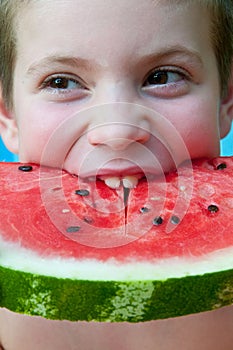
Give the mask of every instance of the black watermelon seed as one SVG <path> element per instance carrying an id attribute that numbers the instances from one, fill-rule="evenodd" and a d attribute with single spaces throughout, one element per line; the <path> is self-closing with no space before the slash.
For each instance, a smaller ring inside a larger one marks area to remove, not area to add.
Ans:
<path id="1" fill-rule="evenodd" d="M 75 193 L 76 194 L 82 196 L 88 196 L 89 195 L 89 191 L 85 189 L 78 189 L 80 190 L 76 190 Z"/>
<path id="2" fill-rule="evenodd" d="M 214 205 L 209 205 L 208 207 L 208 211 L 212 213 L 215 213 L 219 211 L 219 210 L 218 206 Z"/>
<path id="3" fill-rule="evenodd" d="M 146 213 L 149 212 L 149 208 L 145 207 L 141 207 L 143 208 L 140 208 L 140 212 L 142 213 Z"/>
<path id="4" fill-rule="evenodd" d="M 172 222 L 170 223 L 177 225 L 175 224 L 179 224 L 180 220 L 179 217 L 178 217 L 174 215 L 172 216 L 170 221 Z"/>
<path id="5" fill-rule="evenodd" d="M 71 226 L 67 228 L 66 231 L 66 232 L 70 233 L 74 233 L 79 231 L 80 230 L 80 226 Z"/>
<path id="6" fill-rule="evenodd" d="M 84 222 L 89 223 L 89 224 L 93 222 L 93 219 L 90 217 L 85 217 L 83 218 Z"/>
<path id="7" fill-rule="evenodd" d="M 217 166 L 217 170 L 222 170 L 226 168 L 227 167 L 226 163 L 221 163 Z"/>
<path id="8" fill-rule="evenodd" d="M 29 172 L 33 170 L 33 167 L 29 165 L 22 165 L 18 167 L 18 170 L 26 172 Z"/>
<path id="9" fill-rule="evenodd" d="M 158 226 L 162 224 L 163 222 L 163 220 L 161 216 L 157 217 L 155 217 L 153 221 L 153 225 Z"/>

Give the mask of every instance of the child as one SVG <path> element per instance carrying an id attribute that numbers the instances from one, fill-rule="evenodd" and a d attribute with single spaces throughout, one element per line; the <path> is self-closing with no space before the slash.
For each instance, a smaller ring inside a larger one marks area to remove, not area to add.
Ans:
<path id="1" fill-rule="evenodd" d="M 7 147 L 19 155 L 20 161 L 41 163 L 51 166 L 61 166 L 72 173 L 91 178 L 98 177 L 115 189 L 123 183 L 127 187 L 134 187 L 143 175 L 169 171 L 188 158 L 214 157 L 219 155 L 219 140 L 228 133 L 233 115 L 233 83 L 231 78 L 233 50 L 233 0 L 176 0 L 172 1 L 166 0 L 104 0 L 1 0 L 0 72 L 2 87 L 0 110 L 0 128 L 2 137 Z M 232 350 L 233 308 L 229 307 L 216 311 L 174 319 L 133 325 L 127 324 L 76 323 L 51 321 L 40 318 L 17 315 L 6 310 L 0 310 L 0 339 L 4 349 L 55 350 L 68 349 L 159 350 L 209 350 Z"/>

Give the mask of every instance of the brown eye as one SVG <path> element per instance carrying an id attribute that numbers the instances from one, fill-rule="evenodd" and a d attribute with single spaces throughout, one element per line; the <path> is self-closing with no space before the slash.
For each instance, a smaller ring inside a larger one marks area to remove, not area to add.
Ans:
<path id="1" fill-rule="evenodd" d="M 169 84 L 176 83 L 184 79 L 184 75 L 182 72 L 165 70 L 159 70 L 152 72 L 147 78 L 144 84 L 144 86 L 156 86 Z"/>
<path id="2" fill-rule="evenodd" d="M 52 74 L 45 78 L 40 84 L 38 88 L 40 92 L 41 92 L 51 100 L 56 101 L 66 101 L 79 100 L 84 98 L 88 96 L 92 91 L 88 88 L 86 83 L 78 76 L 74 74 L 58 73 L 56 74 Z"/>
<path id="3" fill-rule="evenodd" d="M 64 77 L 54 77 L 56 78 L 51 78 L 47 83 L 47 87 L 54 89 L 73 89 L 78 87 L 79 85 L 80 84 L 73 79 L 68 78 Z"/>
<path id="4" fill-rule="evenodd" d="M 157 85 L 166 84 L 168 81 L 168 73 L 163 71 L 157 71 L 159 72 L 155 72 L 150 75 L 147 80 L 148 84 L 153 85 Z"/>
<path id="5" fill-rule="evenodd" d="M 79 81 L 71 77 L 67 76 L 62 76 L 58 75 L 60 76 L 53 76 L 49 77 L 41 84 L 41 88 L 44 89 L 45 89 L 58 90 L 56 91 L 62 90 L 67 91 L 77 89 L 85 88 Z"/>
<path id="6" fill-rule="evenodd" d="M 59 78 L 55 78 L 50 81 L 49 86 L 50 87 L 52 88 L 67 89 L 68 85 L 68 80 L 65 78 L 57 77 Z"/>

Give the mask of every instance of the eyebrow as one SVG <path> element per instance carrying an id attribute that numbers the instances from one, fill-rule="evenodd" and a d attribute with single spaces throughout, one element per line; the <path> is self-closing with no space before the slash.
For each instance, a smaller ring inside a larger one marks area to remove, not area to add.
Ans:
<path id="1" fill-rule="evenodd" d="M 146 58 L 148 62 L 158 61 L 162 60 L 166 58 L 179 57 L 187 59 L 194 63 L 200 67 L 203 67 L 204 62 L 203 61 L 199 52 L 193 49 L 190 49 L 184 46 L 180 45 L 171 45 L 173 46 L 168 46 L 161 49 L 157 52 L 152 53 L 148 55 L 147 56 Z"/>
<path id="2" fill-rule="evenodd" d="M 32 75 L 38 72 L 42 69 L 51 68 L 51 66 L 57 65 L 61 65 L 69 67 L 77 68 L 77 67 L 86 69 L 87 70 L 93 70 L 93 66 L 90 61 L 85 59 L 71 56 L 62 56 L 58 55 L 54 54 L 56 55 L 51 55 L 41 59 L 35 62 L 29 67 L 27 71 L 27 75 Z"/>
<path id="3" fill-rule="evenodd" d="M 94 59 L 92 60 L 71 56 L 64 56 L 56 54 L 51 55 L 43 58 L 33 63 L 27 70 L 26 74 L 30 76 L 40 72 L 41 70 L 46 69 L 54 68 L 54 65 L 71 67 L 76 68 L 81 68 L 90 71 L 95 71 L 100 65 Z M 179 57 L 187 59 L 192 63 L 199 66 L 199 68 L 203 68 L 203 62 L 201 56 L 199 52 L 181 45 L 174 45 L 170 46 L 167 46 L 157 51 L 148 54 L 140 58 L 139 61 L 140 63 L 141 59 L 145 62 L 152 63 L 156 61 L 161 61 L 166 58 Z M 137 55 L 134 56 L 137 57 Z"/>

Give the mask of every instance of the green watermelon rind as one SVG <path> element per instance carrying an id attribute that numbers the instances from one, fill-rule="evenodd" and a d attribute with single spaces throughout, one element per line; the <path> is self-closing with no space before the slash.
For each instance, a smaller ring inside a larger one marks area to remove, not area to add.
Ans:
<path id="1" fill-rule="evenodd" d="M 33 316 L 41 316 L 48 319 L 78 321 L 121 322 L 140 322 L 175 317 L 212 310 L 228 305 L 233 304 L 233 277 L 232 260 L 233 252 L 232 247 L 210 253 L 203 258 L 197 257 L 176 257 L 148 262 L 144 261 L 130 261 L 120 264 L 113 259 L 105 262 L 88 259 L 81 260 L 70 258 L 39 256 L 31 251 L 14 244 L 1 241 L 0 264 L 0 307 L 4 307 L 12 311 Z"/>
<path id="2" fill-rule="evenodd" d="M 68 278 L 59 278 L 19 271 L 5 267 L 0 267 L 1 288 L 0 293 L 0 306 L 15 312 L 35 316 L 41 316 L 49 319 L 60 320 L 83 321 L 118 322 L 141 322 L 180 316 L 216 309 L 233 303 L 233 269 L 200 275 L 188 276 L 180 278 L 169 278 L 163 281 L 152 280 L 138 281 L 97 281 L 79 280 Z"/>
<path id="3" fill-rule="evenodd" d="M 53 250 L 44 248 L 39 255 L 31 250 L 29 246 L 21 245 L 18 226 L 8 218 L 7 224 L 11 225 L 11 229 L 14 234 L 11 242 L 0 240 L 0 307 L 4 307 L 15 312 L 57 320 L 115 322 L 140 322 L 175 317 L 212 310 L 233 304 L 233 252 L 232 241 L 228 242 L 222 238 L 222 233 L 227 232 L 230 239 L 232 230 L 231 216 L 227 215 L 223 222 L 217 216 L 212 224 L 213 231 L 219 234 L 220 244 L 215 251 L 202 250 L 203 241 L 196 251 L 186 250 L 184 256 L 177 254 L 171 258 L 156 259 L 149 257 L 143 261 L 137 256 L 128 254 L 122 261 L 116 259 L 110 254 L 107 260 L 95 258 L 95 256 L 86 254 L 84 258 L 58 255 L 54 254 Z M 219 214 L 224 213 L 221 208 L 225 209 L 226 203 L 230 214 L 232 209 L 232 192 L 228 191 L 220 206 Z M 206 180 L 204 195 L 210 191 L 210 204 L 216 204 L 212 197 L 213 189 Z M 204 243 L 209 241 L 210 232 L 204 227 L 197 225 L 198 229 L 205 234 Z M 226 179 L 232 179 L 231 166 L 233 159 L 230 159 L 227 168 Z M 18 182 L 9 177 L 7 181 L 12 185 L 15 194 L 15 186 L 19 186 Z M 213 218 L 212 214 L 205 210 L 205 216 Z M 225 169 L 221 171 L 215 174 L 225 174 Z M 3 198 L 3 207 L 6 202 L 6 197 Z M 37 179 L 36 172 L 31 174 Z M 192 223 L 196 228 L 196 222 L 191 221 Z M 17 242 L 13 241 L 16 236 Z"/>

